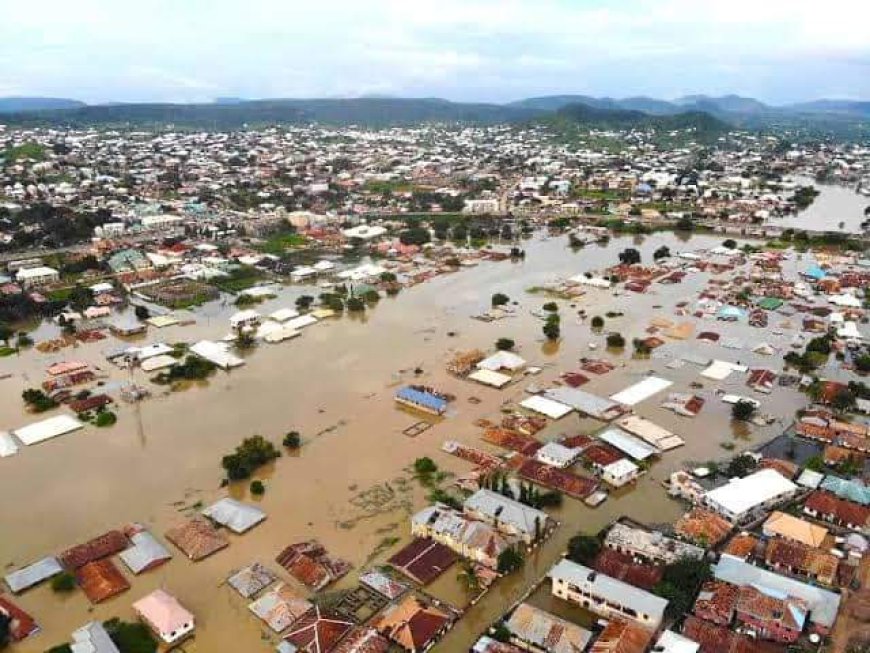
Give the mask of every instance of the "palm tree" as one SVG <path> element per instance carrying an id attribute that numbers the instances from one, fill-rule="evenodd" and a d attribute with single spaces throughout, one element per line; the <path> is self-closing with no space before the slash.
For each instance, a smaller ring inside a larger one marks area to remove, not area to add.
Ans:
<path id="1" fill-rule="evenodd" d="M 461 564 L 459 572 L 457 574 L 457 579 L 463 586 L 468 593 L 474 593 L 480 589 L 480 582 L 474 570 L 473 564 L 468 560 L 463 560 Z"/>

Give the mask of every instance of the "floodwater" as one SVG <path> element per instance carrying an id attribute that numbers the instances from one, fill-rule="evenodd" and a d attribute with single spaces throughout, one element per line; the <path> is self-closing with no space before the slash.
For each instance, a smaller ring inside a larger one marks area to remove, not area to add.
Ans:
<path id="1" fill-rule="evenodd" d="M 246 604 L 223 581 L 232 571 L 257 560 L 275 568 L 274 557 L 286 544 L 317 537 L 331 553 L 351 561 L 356 567 L 336 588 L 351 586 L 362 565 L 380 564 L 409 539 L 408 515 L 426 504 L 425 493 L 407 470 L 417 456 L 430 456 L 448 473 L 467 473 L 471 465 L 439 451 L 444 440 L 453 439 L 487 450 L 498 451 L 482 441 L 474 420 L 498 417 L 503 402 L 523 399 L 525 381 L 498 391 L 448 376 L 443 367 L 454 351 L 475 348 L 490 349 L 498 337 L 513 337 L 523 358 L 545 369 L 534 381 L 541 384 L 578 367 L 579 357 L 603 355 L 604 334 L 594 334 L 575 312 L 584 307 L 590 316 L 616 310 L 625 316 L 607 321 L 604 331 L 620 330 L 628 340 L 641 335 L 654 315 L 682 321 L 672 314 L 675 302 L 694 299 L 711 275 L 693 274 L 676 286 L 657 284 L 645 295 L 593 290 L 570 306 L 561 299 L 562 341 L 555 346 L 542 340 L 540 320 L 529 313 L 548 299 L 525 291 L 546 281 L 612 265 L 624 247 L 639 247 L 646 262 L 663 243 L 674 251 L 712 247 L 721 239 L 661 233 L 645 237 L 627 236 L 572 252 L 565 237 L 536 237 L 526 243 L 527 258 L 520 262 L 487 262 L 403 291 L 360 317 L 346 316 L 307 328 L 301 337 L 279 345 L 262 345 L 248 356 L 247 365 L 180 392 L 168 393 L 154 386 L 155 396 L 135 406 L 119 405 L 119 423 L 108 429 L 87 428 L 0 460 L 0 570 L 15 568 L 134 520 L 145 524 L 161 538 L 166 529 L 199 506 L 222 497 L 220 459 L 248 435 L 261 434 L 278 443 L 285 432 L 299 429 L 305 442 L 299 455 L 285 455 L 261 474 L 268 491 L 258 500 L 269 519 L 245 536 L 230 535 L 231 546 L 202 562 L 191 563 L 172 547 L 173 560 L 157 570 L 131 579 L 132 590 L 93 608 L 81 592 L 59 598 L 45 584 L 16 599 L 42 624 L 42 633 L 17 647 L 18 652 L 37 652 L 68 639 L 70 632 L 91 619 L 132 618 L 131 603 L 158 586 L 175 594 L 197 617 L 198 634 L 185 651 L 224 651 L 231 640 L 236 650 L 271 651 L 278 639 L 247 611 Z M 569 498 L 553 515 L 562 523 L 551 539 L 533 553 L 522 571 L 498 582 L 437 647 L 442 651 L 467 650 L 475 638 L 510 605 L 540 580 L 576 532 L 594 532 L 622 513 L 648 523 L 673 522 L 683 509 L 668 498 L 659 483 L 686 461 L 703 461 L 728 455 L 720 443 L 733 441 L 739 451 L 776 435 L 804 402 L 794 390 L 779 388 L 762 398 L 763 410 L 782 418 L 780 423 L 743 434 L 732 431 L 729 407 L 712 395 L 715 387 L 705 380 L 706 407 L 697 419 L 681 418 L 659 407 L 661 394 L 638 405 L 635 411 L 684 437 L 687 446 L 665 454 L 635 488 L 615 495 L 595 510 Z M 675 382 L 670 391 L 685 392 L 700 370 L 690 364 L 676 371 L 665 368 L 666 355 L 696 350 L 706 356 L 779 367 L 779 362 L 747 351 L 762 339 L 785 348 L 792 333 L 777 336 L 741 325 L 696 321 L 696 330 L 714 330 L 743 339 L 748 348 L 738 351 L 689 340 L 666 345 L 655 358 L 632 361 L 628 347 L 614 372 L 594 379 L 583 389 L 606 396 L 641 379 L 650 369 Z M 121 344 L 111 339 L 45 355 L 32 350 L 19 357 L 0 359 L 0 372 L 14 375 L 1 381 L 0 426 L 13 429 L 36 419 L 23 411 L 20 392 L 43 381 L 45 367 L 55 361 L 78 359 L 98 365 L 109 375 L 108 385 L 128 380 L 131 372 L 114 369 L 101 353 Z M 393 405 L 394 387 L 414 379 L 457 395 L 449 416 L 413 439 L 401 432 L 420 418 Z M 232 307 L 214 303 L 198 310 L 197 325 L 149 331 L 148 341 L 188 341 L 225 336 Z M 469 318 L 487 307 L 493 292 L 504 292 L 519 303 L 516 316 L 490 324 Z M 549 438 L 602 426 L 571 415 L 551 425 L 540 435 Z M 459 605 L 466 602 L 452 569 L 431 591 Z M 296 287 L 257 308 L 264 313 L 289 305 L 307 289 Z M 717 386 L 748 395 L 749 391 L 736 377 Z M 229 489 L 235 497 L 248 500 L 246 485 Z M 131 377 L 144 384 L 147 377 L 137 369 Z"/>
<path id="2" fill-rule="evenodd" d="M 864 211 L 870 204 L 870 197 L 856 192 L 853 186 L 833 184 L 820 184 L 809 178 L 798 178 L 797 183 L 804 185 L 811 185 L 821 192 L 808 208 L 793 215 L 771 219 L 768 223 L 787 228 L 791 228 L 826 231 L 842 231 L 848 233 L 864 233 L 860 225 L 868 217 L 864 215 Z"/>

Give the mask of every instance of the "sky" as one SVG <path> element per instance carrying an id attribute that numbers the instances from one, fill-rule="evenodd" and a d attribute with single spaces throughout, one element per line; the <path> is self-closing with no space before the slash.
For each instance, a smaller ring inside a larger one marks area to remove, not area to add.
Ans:
<path id="1" fill-rule="evenodd" d="M 776 104 L 820 98 L 870 99 L 870 1 L 857 0 L 317 0 L 41 0 L 37 3 L 4 2 L 0 27 L 0 96 L 46 96 L 75 98 L 89 102 L 203 102 L 219 97 L 255 98 L 389 96 L 445 98 L 458 101 L 506 102 L 526 97 L 565 93 L 618 97 L 645 95 L 668 99 L 688 94 L 743 94 Z"/>

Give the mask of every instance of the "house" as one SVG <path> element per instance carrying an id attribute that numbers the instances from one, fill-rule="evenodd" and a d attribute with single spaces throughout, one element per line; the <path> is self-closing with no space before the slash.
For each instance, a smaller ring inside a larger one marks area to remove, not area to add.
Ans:
<path id="1" fill-rule="evenodd" d="M 56 269 L 45 266 L 38 266 L 40 267 L 24 268 L 17 271 L 16 275 L 16 279 L 24 288 L 30 288 L 42 286 L 56 282 L 59 278 L 59 273 Z"/>
<path id="2" fill-rule="evenodd" d="M 776 537 L 769 541 L 765 551 L 765 563 L 774 569 L 781 570 L 793 575 L 799 575 L 821 584 L 833 587 L 836 583 L 839 560 L 835 555 L 819 548 L 815 548 L 799 542 Z"/>
<path id="3" fill-rule="evenodd" d="M 546 651 L 550 653 L 575 653 L 585 649 L 592 637 L 592 633 L 579 626 L 550 614 L 526 603 L 521 603 L 504 623 L 511 636 L 511 641 L 524 649 L 534 651 Z"/>
<path id="4" fill-rule="evenodd" d="M 849 501 L 838 497 L 832 493 L 820 490 L 816 490 L 805 501 L 803 510 L 808 516 L 831 523 L 844 528 L 861 532 L 867 531 L 870 524 L 870 507 Z"/>
<path id="5" fill-rule="evenodd" d="M 103 625 L 99 622 L 94 621 L 86 624 L 72 633 L 72 637 L 71 650 L 75 653 L 120 653 L 120 651 L 114 643 L 105 629 Z"/>
<path id="6" fill-rule="evenodd" d="M 415 595 L 409 594 L 402 601 L 387 608 L 371 624 L 383 635 L 409 653 L 418 653 L 426 650 L 434 644 L 437 640 L 451 625 L 453 618 L 448 612 L 432 605 Z"/>
<path id="7" fill-rule="evenodd" d="M 432 539 L 443 544 L 462 556 L 470 559 L 490 568 L 496 568 L 499 555 L 513 546 L 515 539 L 504 535 L 488 523 L 474 520 L 465 515 L 442 504 L 437 504 L 424 509 L 411 517 L 411 531 L 414 536 Z"/>
<path id="8" fill-rule="evenodd" d="M 716 513 L 696 507 L 681 517 L 675 526 L 676 534 L 690 541 L 705 547 L 716 547 L 727 537 L 732 528 L 732 524 Z"/>
<path id="9" fill-rule="evenodd" d="M 6 617 L 7 621 L 9 639 L 13 642 L 17 642 L 26 638 L 39 632 L 39 627 L 35 621 L 30 615 L 4 596 L 0 595 L 0 617 Z"/>
<path id="10" fill-rule="evenodd" d="M 751 585 L 745 585 L 740 588 L 735 611 L 736 620 L 753 631 L 760 637 L 786 643 L 791 643 L 797 640 L 804 628 L 808 613 L 807 602 L 799 598 L 781 594 L 777 591 Z"/>
<path id="11" fill-rule="evenodd" d="M 556 442 L 548 442 L 541 447 L 535 454 L 535 458 L 542 463 L 563 469 L 568 467 L 574 463 L 582 452 L 578 449 L 570 448 Z"/>
<path id="12" fill-rule="evenodd" d="M 636 480 L 640 475 L 641 471 L 640 467 L 628 459 L 623 458 L 606 465 L 601 468 L 601 477 L 605 482 L 614 487 L 621 487 Z"/>
<path id="13" fill-rule="evenodd" d="M 258 599 L 249 604 L 248 608 L 251 612 L 262 620 L 276 633 L 282 632 L 299 619 L 312 608 L 313 604 L 304 598 L 290 586 L 279 582 L 275 587 L 261 595 Z"/>
<path id="14" fill-rule="evenodd" d="M 717 580 L 709 580 L 703 584 L 693 607 L 693 614 L 709 622 L 725 626 L 729 626 L 733 620 L 739 594 L 739 587 L 729 583 Z"/>
<path id="15" fill-rule="evenodd" d="M 653 633 L 647 629 L 632 622 L 620 619 L 612 619 L 589 649 L 589 653 L 642 653 L 646 651 L 652 639 Z"/>
<path id="16" fill-rule="evenodd" d="M 763 534 L 768 537 L 778 536 L 802 543 L 808 546 L 817 548 L 821 547 L 828 533 L 828 529 L 783 512 L 775 511 L 764 523 L 762 529 Z"/>
<path id="17" fill-rule="evenodd" d="M 829 633 L 835 622 L 839 610 L 841 598 L 839 594 L 795 580 L 750 564 L 739 558 L 724 553 L 713 568 L 713 574 L 716 579 L 741 587 L 752 586 L 773 595 L 779 594 L 803 600 L 809 612 L 810 627 L 815 632 L 824 635 Z"/>
<path id="18" fill-rule="evenodd" d="M 407 386 L 402 388 L 395 394 L 394 398 L 396 402 L 418 410 L 436 415 L 442 415 L 446 412 L 448 404 L 447 399 L 440 395 L 427 390 L 412 386 Z"/>
<path id="19" fill-rule="evenodd" d="M 637 560 L 657 564 L 672 564 L 684 558 L 702 559 L 705 551 L 697 546 L 668 537 L 657 531 L 651 531 L 643 527 L 625 521 L 621 521 L 614 524 L 610 529 L 604 539 L 604 546 L 628 554 Z"/>
<path id="20" fill-rule="evenodd" d="M 567 559 L 563 559 L 553 567 L 549 573 L 552 584 L 552 595 L 576 604 L 608 619 L 623 617 L 633 621 L 651 630 L 657 629 L 663 618 L 668 601 L 662 598 Z"/>
<path id="21" fill-rule="evenodd" d="M 133 610 L 165 645 L 174 645 L 191 635 L 195 627 L 195 620 L 194 615 L 184 608 L 173 596 L 161 589 L 157 589 L 133 604 Z"/>
<path id="22" fill-rule="evenodd" d="M 315 605 L 294 623 L 278 649 L 279 653 L 333 653 L 341 640 L 353 629 L 354 624 L 346 618 L 324 612 L 320 607 Z"/>
<path id="23" fill-rule="evenodd" d="M 468 517 L 490 524 L 504 534 L 517 537 L 527 544 L 533 543 L 546 531 L 549 519 L 546 513 L 487 489 L 480 489 L 463 503 L 463 511 Z"/>
<path id="24" fill-rule="evenodd" d="M 794 496 L 798 487 L 773 469 L 763 469 L 745 477 L 732 479 L 728 483 L 705 494 L 703 501 L 706 505 L 734 523 L 741 521 L 766 510 Z"/>

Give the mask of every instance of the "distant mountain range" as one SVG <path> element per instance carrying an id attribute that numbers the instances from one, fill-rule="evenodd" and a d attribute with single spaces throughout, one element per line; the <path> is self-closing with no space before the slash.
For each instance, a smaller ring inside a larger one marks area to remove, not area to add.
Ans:
<path id="1" fill-rule="evenodd" d="M 750 128 L 811 126 L 828 130 L 848 127 L 864 138 L 870 134 L 870 102 L 826 99 L 783 106 L 768 105 L 755 99 L 733 95 L 719 96 L 691 95 L 672 101 L 640 96 L 621 99 L 580 95 L 554 95 L 526 99 L 506 104 L 453 102 L 436 98 L 408 98 L 374 97 L 326 99 L 278 99 L 248 100 L 240 98 L 219 98 L 212 103 L 189 104 L 153 103 L 119 103 L 90 105 L 70 99 L 25 97 L 0 98 L 0 111 L 3 123 L 24 125 L 89 126 L 149 126 L 170 124 L 180 127 L 212 129 L 233 129 L 270 124 L 296 124 L 312 122 L 341 125 L 381 126 L 418 124 L 425 122 L 459 122 L 485 124 L 561 119 L 592 126 L 624 127 L 645 126 L 674 129 L 682 125 L 712 133 L 733 126 Z"/>

